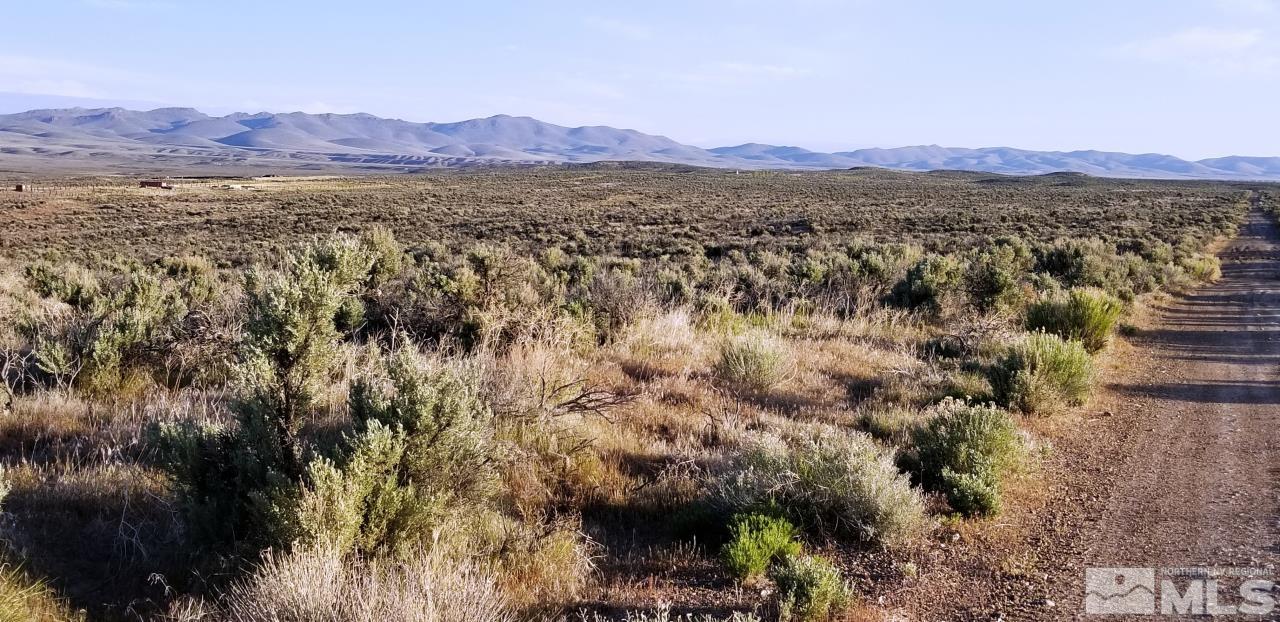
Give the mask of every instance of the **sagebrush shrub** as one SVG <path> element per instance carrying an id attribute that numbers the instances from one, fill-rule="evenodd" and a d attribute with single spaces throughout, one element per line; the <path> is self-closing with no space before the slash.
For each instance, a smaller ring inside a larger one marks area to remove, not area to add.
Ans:
<path id="1" fill-rule="evenodd" d="M 1002 506 L 1001 489 L 1000 490 L 1001 477 L 989 469 L 979 469 L 967 472 L 956 471 L 950 468 L 944 468 L 940 474 L 940 487 L 944 492 L 951 508 L 967 516 L 998 514 Z"/>
<path id="2" fill-rule="evenodd" d="M 388 389 L 371 380 L 359 380 L 351 389 L 351 410 L 355 431 L 338 462 L 321 458 L 310 465 L 310 486 L 304 494 L 300 516 L 304 536 L 311 540 L 327 539 L 365 553 L 408 546 L 439 524 L 446 511 L 487 502 L 496 490 L 499 464 L 491 413 L 472 387 L 447 368 L 431 364 L 413 350 L 404 349 L 391 356 L 386 365 Z"/>
<path id="3" fill-rule="evenodd" d="M 893 453 L 882 448 L 864 434 L 827 430 L 785 442 L 775 437 L 761 437 L 747 446 L 734 462 L 733 469 L 716 483 L 718 503 L 733 511 L 756 511 L 771 507 L 782 508 L 794 522 L 825 532 L 881 545 L 896 545 L 915 536 L 924 524 L 923 501 L 906 476 L 895 465 Z"/>
<path id="4" fill-rule="evenodd" d="M 997 403 L 1031 414 L 1052 414 L 1063 406 L 1083 404 L 1091 392 L 1094 375 L 1094 366 L 1090 355 L 1080 342 L 1065 340 L 1053 334 L 1038 332 L 1027 334 L 1011 346 L 989 371 L 992 387 Z"/>
<path id="5" fill-rule="evenodd" d="M 722 549 L 722 557 L 731 574 L 739 580 L 748 581 L 763 577 L 771 564 L 785 557 L 801 554 L 801 546 L 797 539 L 798 529 L 786 519 L 759 513 L 735 515 L 729 526 L 729 539 Z"/>
<path id="6" fill-rule="evenodd" d="M 336 312 L 369 271 L 369 261 L 352 238 L 341 237 L 307 246 L 290 254 L 282 270 L 253 269 L 245 277 L 246 314 L 233 409 L 236 416 L 235 426 L 213 427 L 188 422 L 155 426 L 151 430 L 160 462 L 171 471 L 188 521 L 198 543 L 217 546 L 247 542 L 266 544 L 289 542 L 298 532 L 296 506 L 307 471 L 304 441 L 299 435 L 305 417 L 312 411 L 336 351 L 338 334 L 334 321 Z"/>
<path id="7" fill-rule="evenodd" d="M 1027 311 L 1026 326 L 1029 331 L 1042 331 L 1060 336 L 1065 339 L 1080 341 L 1091 354 L 1105 348 L 1124 310 L 1124 303 L 1102 290 L 1077 288 L 1070 291 L 1064 296 L 1044 299 L 1030 306 Z"/>
<path id="8" fill-rule="evenodd" d="M 51 297 L 77 308 L 86 309 L 92 304 L 101 288 L 98 278 L 93 272 L 75 263 L 57 263 L 47 260 L 40 260 L 26 267 L 25 276 L 30 287 L 40 295 L 46 297 Z"/>
<path id="9" fill-rule="evenodd" d="M 164 332 L 187 314 L 186 301 L 174 290 L 174 285 L 143 269 L 136 269 L 118 278 L 112 288 L 100 294 L 92 306 L 95 318 L 83 347 L 82 359 L 85 364 L 82 378 L 90 389 L 106 392 L 118 386 L 125 370 L 137 357 L 140 349 L 159 340 Z"/>
<path id="10" fill-rule="evenodd" d="M 789 378 L 793 370 L 792 362 L 785 346 L 776 339 L 762 332 L 755 331 L 727 339 L 721 344 L 719 357 L 714 370 L 717 376 L 732 386 L 755 392 L 766 392 L 784 382 Z"/>
<path id="11" fill-rule="evenodd" d="M 779 620 L 785 622 L 818 622 L 830 619 L 848 604 L 851 592 L 838 568 L 824 558 L 811 555 L 793 555 L 785 558 L 770 570 L 770 578 L 776 583 L 779 606 Z"/>
<path id="12" fill-rule="evenodd" d="M 184 291 L 179 281 L 153 269 L 133 264 L 114 265 L 100 274 L 87 271 L 73 264 L 57 265 L 39 261 L 27 269 L 28 280 L 37 293 L 67 303 L 63 305 L 44 305 L 28 312 L 20 327 L 30 343 L 35 365 L 39 372 L 61 385 L 72 384 L 98 394 L 110 394 L 121 389 L 122 382 L 130 372 L 146 369 L 156 358 L 154 353 L 173 343 L 179 326 L 189 313 L 190 291 Z"/>
<path id="13" fill-rule="evenodd" d="M 1027 244 L 1017 239 L 999 239 L 995 244 L 972 252 L 965 271 L 964 280 L 965 288 L 973 304 L 982 312 L 1005 310 L 1018 306 L 1022 297 L 1022 282 L 1027 278 L 1034 263 L 1034 258 Z"/>
<path id="14" fill-rule="evenodd" d="M 951 298 L 958 294 L 963 283 L 964 267 L 955 258 L 945 255 L 929 255 L 917 263 L 893 289 L 892 298 L 899 306 L 915 309 L 922 309 L 935 313 L 943 312 Z"/>
<path id="15" fill-rule="evenodd" d="M 363 233 L 359 240 L 365 254 L 370 258 L 370 265 L 367 273 L 366 284 L 371 287 L 379 287 L 390 281 L 403 271 L 408 258 L 403 247 L 390 230 L 383 227 L 375 227 Z"/>
<path id="16" fill-rule="evenodd" d="M 167 276 L 178 281 L 186 299 L 196 303 L 208 303 L 214 301 L 219 293 L 218 270 L 207 257 L 195 255 L 184 255 L 175 257 L 168 257 L 161 260 L 159 266 Z"/>
<path id="17" fill-rule="evenodd" d="M 595 272 L 583 291 L 583 300 L 602 342 L 610 342 L 621 333 L 623 329 L 656 307 L 656 301 L 651 290 L 643 280 L 636 276 L 633 266 L 621 266 Z"/>
<path id="18" fill-rule="evenodd" d="M 938 406 L 936 415 L 915 434 L 915 444 L 922 481 L 926 486 L 944 493 L 953 509 L 967 515 L 995 514 L 1000 510 L 1000 484 L 1006 473 L 1017 466 L 1021 451 L 1021 444 L 1015 423 L 1006 411 L 990 405 L 973 405 L 955 400 L 947 400 Z"/>
<path id="19" fill-rule="evenodd" d="M 1119 285 L 1111 268 L 1112 260 L 1117 257 L 1115 246 L 1096 239 L 1079 239 L 1073 238 L 1058 241 L 1038 251 L 1036 270 L 1050 275 L 1069 287 L 1091 286 L 1096 287 L 1113 288 Z"/>

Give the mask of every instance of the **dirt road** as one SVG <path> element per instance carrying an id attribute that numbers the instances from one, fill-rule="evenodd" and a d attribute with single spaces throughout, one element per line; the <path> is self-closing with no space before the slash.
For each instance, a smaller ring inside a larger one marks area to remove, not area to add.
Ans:
<path id="1" fill-rule="evenodd" d="M 1280 455 L 1280 235 L 1270 219 L 1255 210 L 1238 237 L 1223 251 L 1223 277 L 1219 282 L 1184 297 L 1165 309 L 1159 328 L 1146 333 L 1140 343 L 1150 358 L 1144 375 L 1110 387 L 1114 393 L 1147 399 L 1147 427 L 1136 430 L 1135 448 L 1120 470 L 1130 476 L 1117 480 L 1104 516 L 1094 529 L 1086 562 L 1118 566 L 1254 565 L 1277 562 Z"/>
<path id="2" fill-rule="evenodd" d="M 1115 450 L 1112 467 L 1096 474 L 1079 493 L 1095 497 L 1069 547 L 1075 554 L 1063 560 L 1054 582 L 1062 605 L 1057 618 L 1081 617 L 1085 567 L 1140 567 L 1173 568 L 1206 567 L 1280 568 L 1280 231 L 1269 216 L 1252 209 L 1238 237 L 1222 251 L 1223 275 L 1219 282 L 1178 298 L 1162 308 L 1155 324 L 1136 338 L 1127 373 L 1113 381 L 1093 408 L 1101 412 L 1105 429 L 1081 439 L 1102 451 Z M 1072 459 L 1073 467 L 1089 469 Z"/>
<path id="3" fill-rule="evenodd" d="M 1191 568 L 1222 567 L 1264 569 L 1271 579 L 1280 581 L 1280 231 L 1270 217 L 1257 208 L 1251 210 L 1238 236 L 1222 250 L 1222 279 L 1157 307 L 1147 327 L 1118 347 L 1097 399 L 1059 434 L 1049 434 L 1053 447 L 1044 464 L 1046 489 L 1037 505 L 1016 516 L 1004 516 L 966 548 L 962 561 L 948 564 L 965 570 L 947 579 L 943 594 L 921 619 L 1115 620 L 1084 613 L 1085 569 L 1092 567 Z M 1245 619 L 1280 619 L 1280 605 L 1272 614 Z M 1240 602 L 1234 591 L 1224 595 L 1224 602 Z M 1148 614 L 1133 619 L 1157 620 Z"/>

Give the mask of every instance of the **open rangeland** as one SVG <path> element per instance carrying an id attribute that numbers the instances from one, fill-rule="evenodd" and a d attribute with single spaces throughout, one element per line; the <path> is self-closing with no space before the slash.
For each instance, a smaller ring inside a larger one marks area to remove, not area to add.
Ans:
<path id="1" fill-rule="evenodd" d="M 123 177 L 12 179 L 0 199 L 0 452 L 5 484 L 0 619 L 208 620 L 667 620 L 686 613 L 701 619 L 1058 619 L 1078 616 L 1084 566 L 1276 563 L 1275 225 L 1271 213 L 1280 189 L 1266 184 L 1108 180 L 1065 174 L 1018 178 L 974 173 L 745 172 L 638 164 L 442 172 L 410 176 L 172 180 L 173 189 L 145 188 Z"/>

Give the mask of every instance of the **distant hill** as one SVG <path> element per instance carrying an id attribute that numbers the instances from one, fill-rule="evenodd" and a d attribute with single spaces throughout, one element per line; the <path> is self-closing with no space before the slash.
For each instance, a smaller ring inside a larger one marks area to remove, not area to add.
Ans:
<path id="1" fill-rule="evenodd" d="M 44 109 L 0 116 L 0 169 L 21 171 L 106 172 L 134 171 L 263 169 L 409 171 L 421 168 L 489 164 L 546 164 L 609 161 L 641 161 L 745 169 L 831 169 L 870 166 L 913 171 L 958 170 L 1024 175 L 1066 171 L 1117 177 L 1199 179 L 1280 180 L 1280 157 L 1229 157 L 1190 161 L 1162 154 L 1131 154 L 1095 151 L 1045 152 L 1000 147 L 976 149 L 923 146 L 824 153 L 793 147 L 753 143 L 709 149 L 685 145 L 666 137 L 603 126 L 563 127 L 527 117 L 497 116 L 451 123 L 417 123 L 362 114 L 238 113 L 216 118 L 189 108 L 162 108 L 145 112 L 115 108 Z"/>

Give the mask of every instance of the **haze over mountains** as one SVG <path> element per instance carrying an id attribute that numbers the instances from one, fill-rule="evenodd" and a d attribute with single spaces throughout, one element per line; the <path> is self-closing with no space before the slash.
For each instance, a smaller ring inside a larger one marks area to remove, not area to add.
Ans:
<path id="1" fill-rule="evenodd" d="M 1229 157 L 1190 161 L 1162 154 L 1134 154 L 1094 151 L 1048 152 L 999 147 L 978 149 L 923 146 L 824 153 L 794 147 L 754 144 L 704 149 L 636 131 L 600 126 L 568 128 L 525 117 L 498 116 L 452 123 L 416 123 L 361 114 L 239 113 L 218 117 L 187 108 L 165 108 L 142 112 L 116 108 L 71 108 L 0 115 L 0 169 L 31 172 L 234 171 L 245 169 L 330 171 L 355 170 L 398 172 L 433 167 L 490 164 L 545 164 L 611 161 L 642 161 L 744 169 L 829 169 L 871 166 L 914 171 L 949 169 L 1026 175 L 1065 171 L 1117 177 L 1199 179 L 1280 180 L 1280 157 Z"/>

